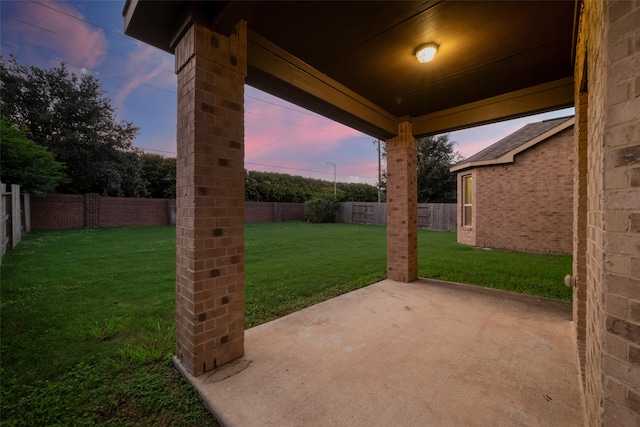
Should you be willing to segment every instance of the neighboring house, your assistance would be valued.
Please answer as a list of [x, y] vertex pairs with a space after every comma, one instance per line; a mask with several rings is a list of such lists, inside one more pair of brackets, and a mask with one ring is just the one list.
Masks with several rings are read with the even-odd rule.
[[573, 254], [573, 157], [574, 117], [565, 117], [530, 124], [470, 157], [453, 166], [450, 171], [457, 172], [458, 190], [458, 243], [481, 247], [507, 249], [526, 252]]

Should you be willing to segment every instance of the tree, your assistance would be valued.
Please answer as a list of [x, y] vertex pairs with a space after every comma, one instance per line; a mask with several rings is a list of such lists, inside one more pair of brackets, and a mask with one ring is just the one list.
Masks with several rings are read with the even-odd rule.
[[[328, 194], [333, 195], [334, 190], [333, 182], [278, 173], [268, 172], [249, 171], [245, 170], [245, 200], [250, 201], [277, 202], [288, 202], [301, 203]], [[337, 183], [337, 201], [357, 201], [364, 202], [377, 200], [377, 189], [373, 185], [357, 183]]]
[[338, 201], [333, 194], [325, 194], [313, 198], [305, 202], [305, 219], [311, 223], [331, 223], [335, 222], [338, 209]]
[[148, 197], [159, 198], [176, 198], [176, 158], [170, 158], [155, 154], [144, 153], [140, 157], [142, 165], [142, 173], [145, 183]]
[[[418, 203], [453, 203], [457, 201], [456, 197], [457, 179], [456, 174], [450, 172], [450, 167], [462, 159], [461, 153], [454, 151], [455, 141], [451, 141], [448, 134], [429, 136], [418, 139], [417, 161], [418, 191]], [[382, 174], [382, 188], [386, 189], [387, 181], [387, 174], [385, 170]], [[387, 159], [386, 145], [384, 143], [382, 157]]]
[[462, 158], [458, 152], [454, 152], [454, 141], [450, 141], [448, 133], [442, 135], [423, 137], [418, 140], [417, 166], [418, 180], [418, 202], [422, 203], [426, 203], [430, 202], [435, 203], [456, 203], [456, 190], [457, 178], [455, 173], [450, 172], [450, 167]]
[[338, 183], [337, 186], [339, 201], [362, 202], [370, 202], [377, 201], [377, 189], [374, 185], [359, 183]]
[[57, 191], [67, 193], [84, 193], [95, 192], [110, 196], [141, 196], [145, 194], [139, 154], [131, 143], [139, 130], [131, 122], [118, 121], [110, 100], [105, 97], [99, 80], [90, 75], [77, 75], [69, 72], [63, 64], [59, 67], [46, 70], [31, 66], [22, 66], [14, 56], [8, 61], [0, 57], [0, 80], [2, 95], [0, 106], [3, 116], [26, 129], [26, 136], [41, 146], [47, 147], [58, 161], [66, 164], [69, 181], [58, 186]]
[[0, 181], [6, 184], [16, 184], [21, 186], [21, 192], [37, 195], [43, 195], [54, 192], [58, 185], [66, 181], [67, 177], [63, 171], [65, 165], [55, 160], [53, 154], [43, 147], [30, 140], [24, 134], [24, 130], [0, 117]]

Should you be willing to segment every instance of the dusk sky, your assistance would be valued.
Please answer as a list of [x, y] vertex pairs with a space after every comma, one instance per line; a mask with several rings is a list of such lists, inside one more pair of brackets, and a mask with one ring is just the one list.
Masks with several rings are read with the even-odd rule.
[[[122, 12], [124, 1], [2, 1], [0, 5], [0, 54], [7, 59], [11, 53], [23, 64], [46, 68], [57, 66], [63, 61], [75, 74], [88, 73], [101, 80], [106, 97], [111, 99], [119, 118], [133, 123], [141, 129], [133, 144], [147, 152], [173, 157], [176, 152], [176, 83], [173, 56], [124, 35]], [[337, 164], [337, 181], [375, 183], [377, 178], [377, 152], [372, 137], [337, 123], [246, 85], [245, 90], [245, 168], [252, 170], [270, 171], [333, 181], [333, 166], [322, 164], [328, 161]], [[573, 114], [573, 108], [451, 133], [449, 138], [456, 142], [456, 150], [468, 157], [531, 122]]]

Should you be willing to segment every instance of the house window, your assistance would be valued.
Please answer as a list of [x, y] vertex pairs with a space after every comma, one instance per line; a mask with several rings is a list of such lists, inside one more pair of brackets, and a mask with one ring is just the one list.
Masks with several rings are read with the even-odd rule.
[[463, 187], [462, 191], [463, 195], [463, 212], [462, 225], [466, 227], [472, 227], [472, 175], [462, 176], [462, 181]]

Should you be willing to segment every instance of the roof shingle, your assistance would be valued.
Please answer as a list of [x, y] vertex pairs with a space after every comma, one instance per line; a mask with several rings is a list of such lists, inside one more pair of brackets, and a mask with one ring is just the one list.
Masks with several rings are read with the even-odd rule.
[[526, 143], [566, 121], [571, 119], [574, 116], [570, 116], [533, 123], [527, 124], [522, 128], [500, 140], [470, 157], [456, 164], [464, 164], [473, 162], [494, 160]]

